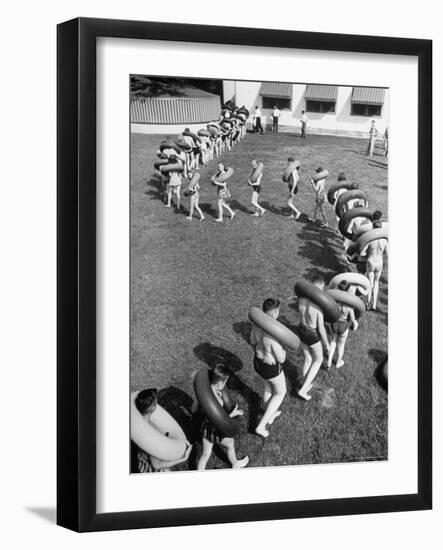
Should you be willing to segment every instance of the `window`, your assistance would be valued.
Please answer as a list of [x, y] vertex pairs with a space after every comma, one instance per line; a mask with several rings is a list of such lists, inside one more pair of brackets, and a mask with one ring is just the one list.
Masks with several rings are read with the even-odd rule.
[[289, 98], [276, 97], [262, 96], [262, 108], [267, 109], [273, 109], [275, 105], [279, 110], [291, 110], [291, 99]]
[[313, 113], [335, 113], [335, 102], [331, 101], [310, 100], [306, 100], [306, 111]]
[[381, 116], [381, 105], [372, 105], [368, 104], [352, 103], [351, 111], [351, 115], [364, 116], [366, 117]]

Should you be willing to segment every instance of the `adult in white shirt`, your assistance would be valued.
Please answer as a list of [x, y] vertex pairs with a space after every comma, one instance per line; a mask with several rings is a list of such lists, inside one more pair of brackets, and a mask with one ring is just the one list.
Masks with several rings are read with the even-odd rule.
[[276, 105], [274, 105], [273, 114], [272, 113], [273, 118], [273, 122], [272, 131], [278, 133], [278, 130], [279, 118], [281, 115], [281, 113], [279, 109], [278, 109]]
[[258, 133], [260, 131], [261, 134], [265, 133], [264, 132], [261, 122], [262, 113], [258, 106], [256, 106], [255, 109], [254, 114], [255, 124], [254, 129], [254, 133]]
[[308, 118], [303, 109], [301, 119], [300, 118], [301, 125], [301, 138], [305, 138], [306, 140], [306, 127], [308, 122]]

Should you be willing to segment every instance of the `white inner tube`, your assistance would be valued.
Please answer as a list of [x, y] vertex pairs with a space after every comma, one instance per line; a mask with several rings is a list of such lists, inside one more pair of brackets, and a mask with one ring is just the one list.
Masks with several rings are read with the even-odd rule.
[[[138, 410], [135, 404], [135, 400], [138, 392], [131, 393], [131, 413], [130, 432], [132, 441], [141, 449], [151, 456], [160, 460], [169, 461], [177, 460], [183, 457], [186, 451], [187, 444], [185, 434], [179, 425], [171, 415], [164, 409], [158, 405], [148, 421], [144, 418]], [[168, 436], [164, 435], [168, 432]]]

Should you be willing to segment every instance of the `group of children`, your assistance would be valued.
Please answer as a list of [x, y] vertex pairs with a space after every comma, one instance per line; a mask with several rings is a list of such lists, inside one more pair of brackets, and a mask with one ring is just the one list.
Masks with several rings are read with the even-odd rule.
[[[355, 331], [358, 325], [353, 308], [339, 303], [340, 318], [327, 329], [322, 311], [310, 298], [300, 297], [296, 303], [300, 321], [297, 331], [304, 357], [298, 394], [301, 399], [309, 402], [314, 381], [326, 358], [326, 369], [331, 369], [335, 356], [337, 369], [343, 368], [345, 347], [350, 330]], [[283, 366], [286, 360], [286, 351], [276, 339], [254, 324], [251, 333], [250, 343], [253, 349], [253, 368], [264, 384], [261, 401], [262, 413], [254, 432], [265, 439], [269, 436], [269, 428], [281, 414], [281, 407], [287, 391]], [[229, 150], [244, 134], [244, 127], [237, 121], [218, 136], [205, 137], [199, 145], [194, 141], [192, 150], [181, 157], [184, 167], [184, 177], [189, 179], [185, 194], [191, 199], [187, 219], [191, 220], [195, 210], [203, 221], [205, 218], [199, 204], [200, 183], [198, 178], [199, 163], [206, 164], [225, 150]], [[365, 293], [360, 287], [343, 281], [338, 285], [339, 290], [355, 294], [359, 292], [366, 301], [368, 309], [376, 310], [379, 282], [383, 269], [383, 256], [387, 249], [387, 239], [378, 239], [369, 243], [359, 254], [357, 265], [359, 271], [366, 274], [370, 282], [370, 289]], [[220, 434], [201, 409], [195, 398], [190, 411], [200, 417], [199, 429], [202, 451], [197, 460], [197, 470], [205, 469], [215, 445], [219, 445], [225, 453], [233, 469], [247, 466], [250, 457], [237, 458], [234, 439]], [[226, 168], [222, 162], [218, 162], [217, 169], [211, 180], [217, 191], [218, 222], [222, 221], [225, 210], [233, 220], [235, 213], [229, 205], [230, 192], [226, 183], [234, 171]], [[291, 168], [287, 181], [288, 189], [287, 204], [290, 210], [289, 218], [297, 220], [302, 215], [295, 202], [300, 180], [300, 162], [289, 156], [286, 165]], [[324, 206], [327, 198], [325, 178], [311, 177], [310, 182], [315, 195], [315, 203], [312, 215], [307, 218], [314, 223], [320, 214], [323, 227], [328, 227]], [[218, 364], [208, 371], [211, 390], [219, 404], [223, 406], [222, 392], [228, 380], [231, 371], [228, 365]], [[262, 188], [263, 171], [254, 180], [250, 177], [247, 182], [252, 191], [251, 203], [255, 209], [251, 216], [262, 217], [266, 211], [259, 201]], [[170, 207], [173, 192], [177, 198], [177, 208], [180, 209], [180, 188], [183, 182], [180, 172], [171, 172], [165, 188], [166, 206]], [[149, 469], [140, 471], [157, 471], [167, 469], [188, 459], [191, 449], [189, 443], [183, 457], [173, 463], [163, 463], [144, 456], [144, 464], [149, 463]], [[149, 407], [143, 399], [136, 400], [136, 406], [148, 421], [157, 402], [152, 390], [143, 390], [149, 392]], [[262, 305], [263, 312], [275, 320], [280, 316], [280, 302], [277, 298], [267, 298]], [[354, 218], [347, 230], [356, 234], [366, 219]], [[352, 199], [346, 206], [347, 211], [353, 208], [368, 206], [363, 199]], [[381, 228], [381, 211], [375, 211], [372, 217], [372, 228]], [[320, 276], [314, 276], [310, 282], [320, 290], [324, 290], [325, 282]], [[235, 108], [224, 109], [219, 124], [236, 113]], [[237, 406], [229, 413], [232, 418], [244, 413]], [[340, 196], [347, 189], [339, 189], [334, 196], [334, 209]], [[255, 158], [251, 163], [252, 171], [258, 168], [259, 163]], [[175, 150], [169, 153], [171, 162], [178, 158]], [[345, 251], [354, 241], [344, 238]], [[338, 177], [338, 181], [346, 181], [346, 176], [342, 171]], [[189, 132], [185, 130], [184, 137], [191, 147]], [[317, 167], [316, 174], [324, 173], [323, 167]]]
[[[326, 369], [331, 368], [336, 353], [336, 369], [343, 367], [345, 345], [350, 329], [354, 331], [359, 327], [352, 307], [340, 305], [340, 317], [336, 322], [329, 325], [329, 339], [322, 310], [309, 298], [299, 297], [297, 307], [300, 321], [297, 331], [304, 357], [301, 384], [298, 394], [305, 402], [311, 399], [310, 391], [324, 359], [324, 349], [327, 357]], [[283, 366], [286, 360], [286, 350], [275, 338], [257, 326], [253, 324], [250, 340], [254, 353], [252, 362], [255, 372], [262, 379], [263, 391], [261, 402], [262, 414], [254, 432], [265, 439], [269, 436], [269, 428], [281, 414], [280, 408], [287, 393], [286, 382]], [[199, 434], [201, 438], [201, 452], [197, 459], [197, 470], [204, 470], [211, 456], [214, 445], [220, 446], [233, 468], [242, 468], [248, 465], [249, 456], [239, 459], [236, 454], [234, 438], [225, 436], [220, 433], [201, 408], [195, 397], [190, 412], [199, 418]], [[211, 390], [220, 406], [224, 407], [222, 392], [227, 384], [231, 370], [228, 365], [216, 364], [208, 373]], [[163, 462], [148, 456], [141, 450], [138, 455], [139, 471], [163, 471], [188, 460], [191, 446], [189, 442], [182, 458], [172, 462]], [[156, 390], [143, 390], [137, 397], [135, 403], [139, 411], [148, 421], [157, 404]], [[262, 311], [273, 319], [278, 319], [280, 311], [280, 301], [275, 298], [268, 298], [263, 302]], [[361, 288], [343, 281], [338, 286], [339, 290], [354, 293]], [[322, 291], [326, 283], [320, 276], [314, 276], [311, 283]], [[236, 405], [232, 411], [226, 411], [232, 419], [244, 414]]]

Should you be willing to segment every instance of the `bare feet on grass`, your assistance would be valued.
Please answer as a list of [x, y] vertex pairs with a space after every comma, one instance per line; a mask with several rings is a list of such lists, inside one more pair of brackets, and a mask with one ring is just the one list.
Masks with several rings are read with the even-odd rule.
[[237, 461], [232, 467], [234, 468], [232, 469], [238, 469], [246, 467], [249, 462], [249, 457], [247, 456], [242, 459]]
[[262, 436], [260, 437], [267, 438], [269, 435], [269, 431], [263, 428], [259, 428], [257, 427], [255, 431], [257, 435]]

